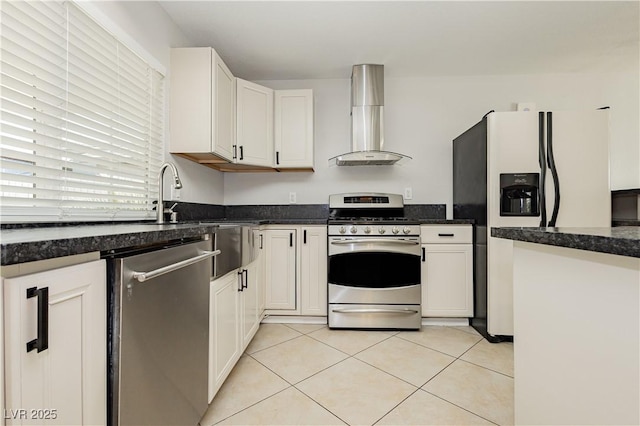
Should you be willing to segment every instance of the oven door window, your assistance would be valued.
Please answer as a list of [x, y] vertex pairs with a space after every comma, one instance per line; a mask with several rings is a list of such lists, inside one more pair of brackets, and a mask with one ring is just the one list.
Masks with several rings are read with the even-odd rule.
[[329, 257], [328, 276], [328, 283], [354, 287], [371, 288], [392, 288], [420, 284], [421, 280], [421, 267], [420, 256], [407, 254], [383, 252], [357, 252], [333, 255]]

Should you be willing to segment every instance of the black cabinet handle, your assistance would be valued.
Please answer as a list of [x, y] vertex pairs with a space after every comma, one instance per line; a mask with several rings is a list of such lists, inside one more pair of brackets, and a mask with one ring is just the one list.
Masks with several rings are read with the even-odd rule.
[[443, 237], [454, 237], [454, 234], [452, 233], [439, 233], [438, 236]]
[[244, 286], [244, 281], [243, 283], [244, 278], [243, 271], [238, 271], [238, 273], [237, 273], [240, 277], [238, 289], [238, 292], [242, 292], [245, 287]]
[[279, 151], [276, 151], [276, 164], [279, 165]]
[[243, 146], [240, 146], [240, 158], [238, 159], [242, 160], [244, 159], [243, 152]]
[[426, 251], [424, 247], [422, 247], [422, 262], [425, 262], [426, 260]]
[[261, 234], [259, 235], [260, 239], [260, 244], [259, 248], [262, 249], [263, 249], [263, 234]]
[[307, 230], [304, 230], [303, 233], [303, 243], [306, 244], [307, 244]]
[[27, 288], [26, 295], [27, 299], [34, 297], [38, 297], [37, 304], [37, 338], [27, 343], [26, 347], [28, 353], [36, 348], [38, 353], [48, 349], [48, 303], [48, 287], [38, 289], [35, 287]]
[[233, 157], [231, 158], [236, 159], [237, 157], [237, 145], [234, 144], [232, 147], [233, 147]]
[[244, 275], [244, 279], [243, 286], [242, 284], [243, 289], [248, 287], [248, 270], [246, 269], [243, 271]]
[[290, 247], [293, 247], [293, 233], [290, 233]]

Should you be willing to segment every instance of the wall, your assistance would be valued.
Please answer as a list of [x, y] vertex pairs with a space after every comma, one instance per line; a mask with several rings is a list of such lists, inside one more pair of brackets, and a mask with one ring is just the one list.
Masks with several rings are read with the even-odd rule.
[[[170, 133], [169, 122], [169, 92], [170, 48], [189, 46], [193, 45], [173, 22], [157, 2], [139, 1], [121, 2], [113, 1], [81, 2], [82, 7], [99, 22], [154, 66], [166, 73], [166, 115], [167, 131], [165, 137], [165, 159], [176, 164], [184, 187], [180, 191], [180, 201], [184, 201], [213, 204], [223, 204], [224, 177], [221, 173], [169, 154], [168, 150]], [[170, 181], [165, 173], [165, 199], [171, 198]]]
[[591, 109], [609, 105], [611, 109], [611, 184], [613, 189], [640, 187], [640, 130], [639, 115], [640, 74], [635, 72], [610, 75], [583, 74], [405, 78], [385, 80], [385, 149], [414, 157], [407, 165], [390, 167], [328, 167], [327, 159], [350, 150], [349, 80], [263, 81], [259, 83], [272, 88], [313, 88], [315, 101], [315, 173], [226, 174], [224, 185], [224, 204], [287, 204], [289, 192], [297, 192], [297, 203], [326, 203], [330, 193], [354, 191], [378, 191], [403, 193], [405, 187], [413, 188], [413, 200], [407, 203], [446, 203], [450, 214], [452, 191], [451, 140], [477, 122], [490, 110], [502, 111], [515, 110], [517, 102], [534, 102], [539, 110]]
[[[408, 203], [446, 203], [450, 214], [451, 192], [451, 140], [476, 122], [491, 108], [497, 111], [514, 110], [516, 102], [536, 102], [538, 109], [585, 109], [611, 105], [611, 189], [640, 188], [640, 132], [639, 115], [640, 73], [637, 69], [625, 74], [607, 75], [586, 74], [411, 78], [386, 80], [385, 133], [386, 149], [410, 155], [415, 158], [403, 167], [327, 167], [327, 159], [350, 150], [349, 80], [264, 81], [260, 83], [273, 88], [313, 88], [315, 98], [315, 173], [223, 174], [166, 153], [164, 157], [177, 164], [184, 186], [181, 192], [181, 201], [217, 204], [287, 204], [289, 192], [296, 192], [298, 203], [326, 203], [330, 193], [353, 191], [381, 191], [402, 193], [406, 187], [412, 187], [414, 198]], [[169, 48], [192, 45], [156, 2], [133, 2], [91, 2], [83, 3], [118, 29], [169, 72]], [[167, 180], [165, 197], [170, 197]]]

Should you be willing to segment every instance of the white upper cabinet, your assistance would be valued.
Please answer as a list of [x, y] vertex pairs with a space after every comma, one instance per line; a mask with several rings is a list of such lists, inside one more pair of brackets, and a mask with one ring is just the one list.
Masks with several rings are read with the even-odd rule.
[[275, 90], [274, 135], [275, 156], [274, 167], [280, 169], [302, 169], [313, 170], [314, 162], [314, 147], [313, 92], [310, 88], [302, 90]]
[[235, 78], [216, 52], [210, 46], [202, 48], [181, 48], [171, 49], [171, 75], [170, 82], [171, 104], [170, 152], [177, 154], [206, 165], [233, 161], [233, 146], [235, 142], [235, 110]]
[[313, 95], [311, 90], [274, 90], [233, 76], [216, 51], [209, 47], [171, 49], [170, 94], [170, 152], [198, 163], [225, 172], [278, 171], [313, 171]]
[[273, 104], [274, 90], [245, 80], [236, 78], [237, 96], [237, 127], [236, 140], [237, 148], [236, 155], [237, 163], [258, 166], [271, 167], [273, 156]]

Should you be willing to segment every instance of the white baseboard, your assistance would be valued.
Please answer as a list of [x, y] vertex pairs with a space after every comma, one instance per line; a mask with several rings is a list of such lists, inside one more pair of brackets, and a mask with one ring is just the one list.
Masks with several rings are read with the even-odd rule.
[[443, 326], [469, 326], [469, 318], [422, 318], [422, 325]]
[[[287, 315], [265, 315], [261, 322], [264, 324], [278, 324], [276, 323], [285, 324], [327, 324], [327, 316], [309, 316]], [[469, 318], [422, 318], [421, 325], [450, 326], [469, 326]]]
[[297, 316], [289, 315], [291, 316], [279, 315], [265, 315], [265, 316], [260, 323], [267, 324], [273, 324], [277, 323], [286, 324], [288, 323], [293, 324], [327, 324], [327, 316]]

